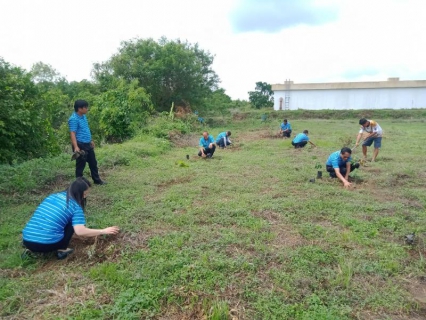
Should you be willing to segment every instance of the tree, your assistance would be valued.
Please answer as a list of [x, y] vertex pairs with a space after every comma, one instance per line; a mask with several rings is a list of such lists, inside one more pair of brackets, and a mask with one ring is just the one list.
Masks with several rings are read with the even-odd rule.
[[30, 72], [32, 76], [32, 80], [37, 83], [47, 82], [50, 83], [56, 83], [63, 79], [63, 78], [51, 65], [43, 63], [44, 62], [38, 62], [34, 64], [33, 65]]
[[143, 87], [150, 96], [156, 111], [167, 111], [173, 101], [177, 105], [198, 105], [216, 89], [220, 79], [212, 69], [213, 55], [200, 49], [197, 44], [193, 45], [179, 40], [175, 41], [170, 41], [165, 38], [161, 38], [158, 43], [151, 39], [144, 40], [140, 39], [122, 42], [119, 52], [106, 62], [94, 65], [93, 75], [104, 91], [110, 89], [115, 77], [124, 79], [129, 83], [134, 80], [138, 80], [139, 86]]
[[31, 74], [20, 68], [11, 65], [0, 58], [0, 111], [0, 152], [0, 163], [12, 163], [16, 161], [28, 160], [32, 158], [46, 156], [59, 153], [59, 148], [49, 118], [43, 117], [43, 106], [40, 102], [38, 88], [31, 79]]
[[147, 117], [153, 112], [152, 102], [144, 89], [138, 86], [137, 79], [128, 84], [123, 79], [119, 79], [115, 81], [115, 88], [105, 92], [96, 97], [89, 115], [91, 126], [95, 139], [100, 140], [105, 139], [111, 142], [121, 141], [132, 136], [146, 121]]
[[223, 117], [228, 110], [232, 107], [232, 99], [226, 94], [224, 89], [221, 88], [216, 90], [206, 99], [202, 106], [198, 107], [198, 111], [205, 112], [219, 112]]
[[274, 102], [273, 101], [273, 92], [271, 88], [271, 85], [264, 82], [256, 82], [256, 86], [255, 90], [257, 91], [252, 91], [248, 92], [249, 96], [249, 100], [252, 105], [256, 108], [258, 109], [262, 108], [273, 107]]

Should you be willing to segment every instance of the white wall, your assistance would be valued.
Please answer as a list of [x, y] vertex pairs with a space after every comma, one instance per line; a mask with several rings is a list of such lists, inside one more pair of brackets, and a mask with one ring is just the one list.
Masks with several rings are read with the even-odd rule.
[[[399, 109], [422, 108], [426, 108], [426, 88], [381, 88], [377, 89], [350, 89], [328, 90], [298, 90], [290, 91], [289, 110], [306, 109], [311, 110], [330, 109], [335, 109], [339, 110], [350, 109]], [[274, 91], [274, 109], [279, 111], [281, 97], [283, 101], [282, 104], [283, 110], [285, 107], [285, 91]]]

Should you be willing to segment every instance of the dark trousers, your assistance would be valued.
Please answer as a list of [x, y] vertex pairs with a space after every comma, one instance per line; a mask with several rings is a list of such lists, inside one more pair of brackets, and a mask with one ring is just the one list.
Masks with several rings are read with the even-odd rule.
[[[329, 171], [330, 177], [335, 178], [337, 178], [337, 176], [333, 167], [328, 165], [326, 165], [326, 169], [328, 173]], [[340, 173], [344, 176], [346, 175], [347, 171], [346, 164], [345, 166], [339, 167]], [[350, 167], [350, 172], [354, 171], [355, 169], [359, 168], [359, 163], [355, 163], [355, 164], [352, 163]]]
[[[205, 155], [210, 154], [212, 157], [215, 151], [216, 148], [217, 147], [213, 144], [212, 148], [204, 148], [203, 151]], [[198, 156], [202, 156], [201, 150], [200, 152], [199, 150]]]
[[289, 131], [283, 131], [283, 137], [289, 137], [287, 138], [291, 137], [292, 130], [287, 130]]
[[90, 170], [92, 179], [96, 183], [100, 182], [101, 180], [99, 176], [97, 162], [94, 149], [90, 144], [91, 143], [85, 143], [77, 142], [77, 144], [80, 149], [85, 151], [85, 155], [81, 156], [76, 159], [76, 168], [75, 175], [76, 173], [76, 178], [84, 176], [83, 175], [83, 173], [87, 162], [89, 165]]
[[296, 148], [301, 148], [305, 147], [305, 146], [307, 143], [307, 141], [301, 141], [303, 142], [296, 143], [292, 142], [292, 145]]
[[70, 241], [74, 233], [74, 229], [71, 221], [65, 226], [64, 231], [64, 235], [63, 239], [56, 243], [50, 244], [44, 244], [27, 241], [24, 240], [23, 243], [26, 248], [33, 252], [51, 252], [63, 249], [63, 250], [67, 249]]
[[225, 148], [223, 147], [228, 146], [231, 144], [227, 138], [226, 141], [226, 146], [224, 143], [223, 139], [220, 139], [218, 143], [217, 141], [217, 145], [221, 148]]

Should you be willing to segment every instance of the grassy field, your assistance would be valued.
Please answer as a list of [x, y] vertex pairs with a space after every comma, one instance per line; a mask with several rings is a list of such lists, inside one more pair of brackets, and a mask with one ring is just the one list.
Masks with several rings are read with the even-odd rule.
[[[311, 139], [319, 148], [293, 149], [289, 140], [275, 138], [281, 118], [267, 121], [242, 117], [224, 127], [209, 130], [214, 136], [226, 129], [232, 131], [233, 148], [217, 151], [212, 159], [200, 159], [196, 156], [199, 133], [174, 140], [179, 147], [170, 147], [169, 141], [147, 137], [140, 137], [121, 145], [106, 146], [98, 151], [101, 173], [109, 185], [93, 187], [88, 199], [87, 221], [89, 227], [121, 226], [120, 236], [91, 239], [72, 238], [71, 246], [77, 250], [66, 261], [58, 261], [50, 257], [21, 260], [20, 232], [39, 202], [49, 193], [65, 188], [72, 179], [73, 165], [67, 154], [44, 165], [40, 160], [31, 164], [46, 170], [17, 169], [14, 180], [1, 180], [0, 250], [0, 316], [5, 319], [325, 319], [424, 319], [426, 315], [426, 241], [426, 213], [425, 124], [424, 118], [397, 120], [375, 118], [385, 131], [382, 148], [376, 163], [368, 163], [352, 174], [353, 189], [344, 190], [339, 181], [324, 176], [313, 183], [320, 163], [323, 172], [328, 155], [344, 146], [353, 146], [358, 128], [357, 119], [345, 120], [314, 119], [291, 121], [295, 134], [309, 128]], [[50, 176], [49, 185], [25, 187], [28, 174]], [[416, 232], [415, 244], [407, 246], [403, 236]], [[361, 156], [361, 147], [352, 156], [358, 160]]]

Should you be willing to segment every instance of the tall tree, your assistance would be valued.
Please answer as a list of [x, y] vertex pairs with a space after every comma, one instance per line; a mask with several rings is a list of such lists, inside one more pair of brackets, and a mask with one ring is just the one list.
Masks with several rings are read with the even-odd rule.
[[273, 92], [271, 88], [271, 85], [266, 83], [267, 82], [256, 82], [256, 84], [255, 91], [252, 91], [248, 92], [249, 96], [249, 100], [252, 105], [256, 108], [258, 109], [268, 107], [272, 107], [274, 103], [273, 100]]
[[104, 90], [110, 88], [114, 77], [118, 77], [130, 82], [136, 79], [141, 87], [145, 88], [151, 99], [157, 111], [168, 111], [172, 102], [176, 105], [198, 105], [217, 88], [220, 79], [212, 69], [213, 57], [210, 53], [200, 49], [198, 44], [193, 45], [179, 40], [175, 41], [170, 41], [165, 38], [161, 38], [158, 43], [152, 39], [144, 40], [140, 39], [123, 42], [119, 52], [108, 61], [104, 63], [94, 65], [93, 75]]
[[43, 105], [40, 104], [38, 87], [31, 81], [31, 74], [20, 68], [11, 65], [0, 58], [0, 157], [0, 163], [10, 163], [58, 153], [59, 149], [49, 118], [43, 117]]
[[43, 63], [44, 62], [38, 62], [34, 64], [33, 65], [31, 69], [32, 80], [37, 83], [44, 82], [55, 83], [59, 82], [63, 78], [58, 71], [54, 69], [51, 65]]

